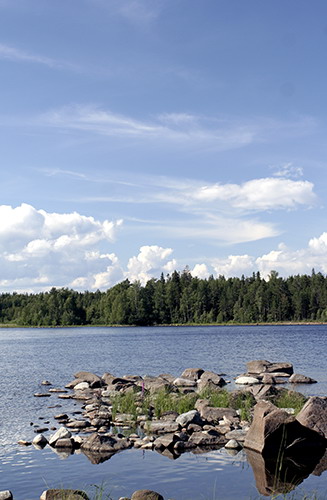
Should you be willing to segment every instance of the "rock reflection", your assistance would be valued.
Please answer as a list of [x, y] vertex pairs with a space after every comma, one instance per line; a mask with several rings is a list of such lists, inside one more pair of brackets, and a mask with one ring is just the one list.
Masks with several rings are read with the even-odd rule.
[[279, 494], [286, 494], [293, 490], [307, 478], [312, 473], [319, 470], [321, 474], [326, 468], [326, 453], [322, 458], [321, 455], [296, 457], [288, 456], [280, 460], [270, 457], [265, 457], [259, 453], [249, 449], [245, 449], [247, 459], [251, 466], [255, 477], [257, 490], [261, 495], [268, 496]]

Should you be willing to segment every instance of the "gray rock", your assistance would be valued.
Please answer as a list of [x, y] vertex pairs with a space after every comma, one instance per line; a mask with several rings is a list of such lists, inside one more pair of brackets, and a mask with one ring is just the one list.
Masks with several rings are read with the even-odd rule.
[[194, 432], [190, 437], [188, 442], [193, 443], [194, 445], [202, 447], [203, 446], [214, 446], [223, 445], [227, 442], [224, 436], [217, 433], [215, 434], [211, 434], [204, 432]]
[[228, 449], [238, 449], [242, 448], [242, 447], [238, 441], [234, 439], [230, 439], [225, 445], [225, 448]]
[[179, 440], [178, 436], [174, 433], [170, 433], [159, 437], [154, 441], [154, 447], [155, 449], [172, 448], [177, 441]]
[[35, 445], [39, 445], [37, 446], [43, 447], [47, 445], [48, 444], [48, 440], [42, 435], [44, 434], [39, 434], [32, 440], [32, 444]]
[[69, 438], [61, 438], [63, 439], [58, 439], [55, 444], [55, 447], [58, 448], [66, 448], [70, 449], [74, 447], [74, 443], [73, 439]]
[[245, 439], [244, 446], [267, 456], [276, 456], [280, 453], [290, 456], [299, 453], [315, 453], [320, 451], [326, 447], [325, 439], [316, 432], [302, 425], [292, 416], [267, 401], [260, 401], [255, 407], [253, 420]]
[[300, 374], [294, 374], [289, 378], [289, 382], [291, 383], [298, 384], [311, 384], [316, 383], [318, 382], [310, 377]]
[[71, 432], [66, 429], [65, 427], [62, 427], [56, 431], [55, 434], [52, 435], [49, 440], [49, 445], [51, 446], [55, 446], [57, 441], [60, 439], [64, 439], [69, 438], [72, 436]]
[[272, 363], [266, 360], [254, 360], [246, 363], [247, 369], [248, 374], [256, 374], [269, 373], [280, 372], [291, 375], [293, 372], [293, 365], [290, 363]]
[[310, 397], [301, 410], [297, 416], [297, 421], [301, 423], [304, 426], [317, 432], [327, 440], [327, 397]]
[[191, 411], [184, 413], [180, 415], [176, 418], [176, 423], [177, 423], [182, 427], [184, 427], [191, 423], [199, 424], [200, 425], [202, 421], [201, 418], [200, 413], [196, 410], [191, 410]]
[[235, 381], [235, 384], [244, 385], [250, 385], [259, 384], [260, 382], [258, 378], [250, 376], [239, 376], [241, 377], [237, 377]]
[[164, 498], [158, 493], [154, 491], [146, 489], [142, 489], [144, 490], [139, 490], [135, 491], [132, 495], [131, 500], [164, 500]]
[[84, 382], [88, 382], [91, 388], [97, 388], [102, 386], [102, 381], [100, 377], [90, 372], [84, 371], [80, 371], [74, 375], [75, 378], [80, 380]]
[[0, 500], [13, 500], [13, 496], [11, 492], [12, 491], [6, 490], [2, 490], [4, 491], [0, 491]]
[[174, 380], [173, 385], [175, 385], [177, 387], [196, 387], [196, 381], [185, 378], [179, 377]]
[[246, 438], [248, 431], [248, 429], [244, 430], [245, 429], [235, 429], [231, 431], [230, 431], [225, 434], [226, 439], [232, 440], [236, 440], [240, 442], [244, 442]]
[[88, 390], [90, 387], [89, 383], [87, 382], [81, 382], [77, 384], [74, 388], [75, 391], [84, 390]]
[[147, 428], [149, 432], [157, 434], [162, 433], [173, 433], [179, 430], [180, 426], [177, 422], [165, 421], [159, 420], [161, 421], [154, 421], [147, 423]]
[[204, 406], [199, 410], [202, 418], [204, 420], [211, 424], [218, 424], [220, 420], [221, 420], [225, 417], [224, 416], [228, 418], [229, 419], [238, 419], [237, 411], [231, 408], [220, 408], [205, 406]]
[[41, 494], [40, 500], [89, 500], [89, 498], [86, 494], [85, 492], [79, 490], [65, 489], [48, 489]]
[[181, 375], [181, 378], [186, 378], [195, 381], [197, 381], [201, 376], [204, 372], [204, 370], [199, 368], [186, 368]]

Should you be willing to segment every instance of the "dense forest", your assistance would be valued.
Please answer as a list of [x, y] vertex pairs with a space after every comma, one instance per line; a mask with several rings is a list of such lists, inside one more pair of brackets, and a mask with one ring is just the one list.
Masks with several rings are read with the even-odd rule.
[[65, 288], [60, 289], [52, 288], [50, 291], [36, 294], [4, 293], [0, 295], [0, 324], [26, 326], [102, 325], [145, 325], [207, 323], [247, 323], [301, 321], [327, 321], [327, 279], [323, 274], [312, 271], [312, 275], [299, 275], [281, 278], [276, 271], [271, 272], [269, 279], [265, 280], [257, 273], [250, 277], [228, 278], [221, 276], [217, 278], [200, 279], [195, 277], [187, 269], [182, 272], [175, 271], [170, 275], [161, 275], [160, 279], [151, 279], [143, 286], [138, 282], [123, 281], [104, 292], [79, 292]]

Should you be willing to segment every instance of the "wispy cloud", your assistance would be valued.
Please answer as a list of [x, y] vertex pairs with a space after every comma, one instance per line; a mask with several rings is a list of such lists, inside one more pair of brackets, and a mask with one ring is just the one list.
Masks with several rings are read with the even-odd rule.
[[38, 64], [46, 66], [53, 69], [61, 69], [78, 70], [77, 66], [74, 65], [67, 62], [32, 53], [4, 44], [0, 44], [0, 59], [3, 59], [15, 62], [21, 62]]
[[133, 25], [142, 26], [151, 24], [159, 17], [164, 6], [163, 0], [111, 0], [109, 3], [108, 0], [87, 0], [91, 3], [101, 7], [109, 11], [124, 18]]
[[198, 115], [187, 113], [165, 113], [142, 119], [138, 119], [131, 116], [120, 114], [91, 104], [87, 105], [76, 104], [48, 111], [29, 120], [29, 125], [56, 128], [62, 130], [72, 130], [109, 137], [128, 139], [132, 141], [152, 141], [169, 143], [173, 145], [183, 145], [187, 144], [191, 147], [200, 147], [206, 149], [220, 151], [242, 148], [251, 144], [265, 142], [273, 142], [277, 137], [292, 136], [296, 137], [311, 133], [316, 125], [314, 120], [305, 117], [286, 122], [273, 121], [260, 118], [250, 120], [233, 117], [214, 117]]

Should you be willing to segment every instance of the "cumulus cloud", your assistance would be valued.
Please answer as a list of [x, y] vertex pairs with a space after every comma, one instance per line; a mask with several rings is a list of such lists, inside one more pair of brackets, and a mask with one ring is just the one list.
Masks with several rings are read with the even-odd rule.
[[208, 268], [206, 264], [204, 263], [200, 264], [196, 264], [192, 270], [190, 272], [193, 277], [197, 277], [200, 279], [205, 279], [209, 277], [211, 273], [210, 273]]
[[268, 278], [272, 270], [278, 271], [280, 275], [285, 276], [300, 274], [311, 274], [312, 269], [323, 273], [327, 273], [327, 231], [317, 237], [310, 239], [307, 246], [303, 248], [294, 250], [281, 243], [275, 248], [260, 256], [240, 255], [231, 255], [224, 259], [213, 259], [210, 262], [215, 271], [216, 275], [223, 275], [228, 277], [244, 275], [248, 276], [255, 272], [259, 271], [264, 279]]
[[171, 248], [165, 248], [155, 245], [146, 245], [141, 247], [138, 255], [130, 258], [127, 266], [128, 270], [125, 274], [126, 277], [132, 281], [139, 281], [143, 284], [153, 277], [158, 277], [163, 270], [170, 272], [176, 268], [177, 262], [174, 260], [168, 260], [173, 251]]
[[13, 207], [5, 205], [0, 206], [0, 260], [2, 272], [3, 283], [15, 283], [21, 287], [38, 285], [65, 286], [80, 278], [78, 283], [82, 283], [81, 271], [90, 276], [104, 271], [112, 275], [111, 267], [118, 268], [117, 257], [112, 253], [106, 254], [99, 251], [98, 246], [102, 244], [107, 245], [114, 241], [118, 230], [122, 224], [122, 220], [112, 221], [106, 220], [101, 222], [91, 217], [82, 215], [76, 212], [70, 213], [49, 213], [44, 210], [39, 210], [28, 204], [23, 204], [17, 207]]

